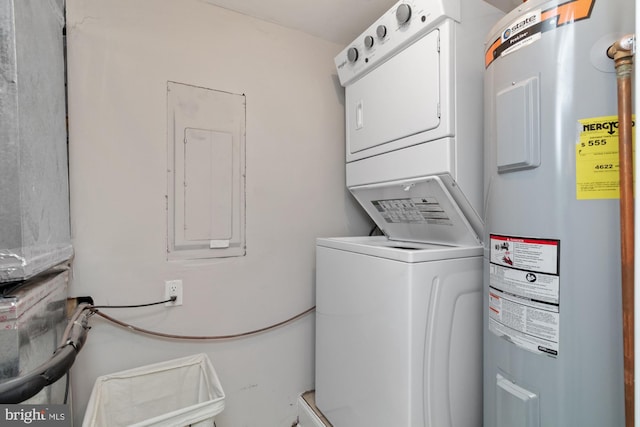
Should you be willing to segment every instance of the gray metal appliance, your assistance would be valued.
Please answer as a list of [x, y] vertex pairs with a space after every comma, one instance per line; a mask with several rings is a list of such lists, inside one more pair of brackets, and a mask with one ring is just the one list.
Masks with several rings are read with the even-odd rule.
[[[67, 321], [66, 310], [67, 293], [70, 274], [69, 268], [52, 269], [27, 281], [21, 282], [14, 287], [9, 286], [3, 289], [0, 299], [0, 382], [28, 373], [46, 362], [60, 344]], [[66, 382], [62, 380], [42, 389], [39, 393], [23, 402], [37, 404], [55, 403], [60, 404], [65, 401]]]
[[619, 214], [617, 195], [617, 131], [616, 80], [613, 63], [606, 55], [607, 48], [622, 35], [633, 31], [633, 2], [621, 0], [579, 0], [570, 2], [530, 0], [499, 21], [487, 37], [485, 84], [485, 180], [484, 379], [484, 427], [624, 426], [623, 360], [620, 263]]
[[[7, 0], [0, 3], [0, 149], [0, 387], [4, 387], [46, 362], [58, 348], [66, 320], [66, 298], [70, 276], [67, 262], [73, 254], [70, 235], [64, 56], [64, 0]], [[32, 403], [63, 403], [65, 392], [65, 380], [45, 388], [25, 402]], [[62, 263], [67, 265], [61, 270], [57, 267]]]
[[0, 283], [23, 280], [72, 257], [70, 235], [66, 122], [64, 49], [63, 42], [64, 14], [63, 0], [7, 0], [0, 2], [0, 111], [0, 210]]

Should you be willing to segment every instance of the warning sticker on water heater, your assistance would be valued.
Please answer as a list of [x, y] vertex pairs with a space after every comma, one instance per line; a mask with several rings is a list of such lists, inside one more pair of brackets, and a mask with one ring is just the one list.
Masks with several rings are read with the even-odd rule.
[[559, 287], [560, 283], [559, 266], [559, 251], [560, 241], [552, 239], [524, 238], [491, 234], [490, 239], [490, 249], [488, 311], [489, 315], [488, 324], [491, 332], [526, 350], [555, 357], [559, 354], [559, 321], [560, 314]]

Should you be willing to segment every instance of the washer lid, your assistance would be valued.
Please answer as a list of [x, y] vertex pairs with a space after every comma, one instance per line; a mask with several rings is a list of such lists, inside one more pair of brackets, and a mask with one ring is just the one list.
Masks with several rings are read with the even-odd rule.
[[426, 177], [351, 187], [350, 191], [386, 236], [391, 240], [413, 242], [432, 243], [455, 246], [480, 245], [484, 224], [453, 179], [448, 173]]

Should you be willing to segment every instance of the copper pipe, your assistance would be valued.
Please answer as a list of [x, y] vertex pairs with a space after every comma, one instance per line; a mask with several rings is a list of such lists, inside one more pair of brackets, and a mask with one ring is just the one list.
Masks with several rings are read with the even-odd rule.
[[633, 59], [635, 39], [635, 35], [626, 35], [608, 48], [607, 55], [614, 60], [616, 72], [618, 93], [619, 139], [620, 209], [622, 304], [624, 374], [625, 406], [625, 427], [634, 427], [634, 204], [633, 181], [632, 113], [631, 80], [633, 69]]

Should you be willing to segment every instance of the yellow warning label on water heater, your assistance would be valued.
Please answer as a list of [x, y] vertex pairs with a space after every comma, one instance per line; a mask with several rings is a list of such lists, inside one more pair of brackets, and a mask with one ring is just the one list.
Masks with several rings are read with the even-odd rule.
[[[612, 199], [619, 198], [619, 149], [618, 116], [606, 116], [579, 120], [578, 125], [578, 136], [576, 144], [576, 196], [578, 200], [601, 199]], [[635, 127], [632, 133], [632, 140], [635, 147]], [[632, 119], [633, 127], [635, 124], [635, 115]]]

